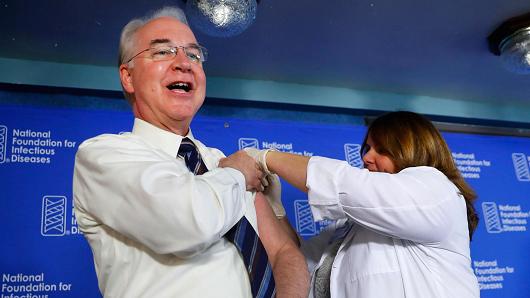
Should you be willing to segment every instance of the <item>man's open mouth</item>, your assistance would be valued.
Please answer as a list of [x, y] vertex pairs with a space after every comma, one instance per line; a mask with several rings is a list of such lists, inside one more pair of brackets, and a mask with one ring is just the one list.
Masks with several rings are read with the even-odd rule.
[[167, 86], [168, 89], [173, 90], [181, 90], [185, 92], [189, 92], [192, 88], [192, 87], [191, 83], [185, 82], [174, 82]]

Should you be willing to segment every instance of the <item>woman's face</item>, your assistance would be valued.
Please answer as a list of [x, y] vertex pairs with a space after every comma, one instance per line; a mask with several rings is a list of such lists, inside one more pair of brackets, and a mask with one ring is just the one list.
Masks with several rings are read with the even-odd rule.
[[378, 153], [375, 148], [372, 140], [370, 136], [368, 136], [366, 143], [367, 150], [363, 157], [364, 166], [371, 172], [378, 172], [395, 173], [395, 167], [394, 163], [388, 156]]

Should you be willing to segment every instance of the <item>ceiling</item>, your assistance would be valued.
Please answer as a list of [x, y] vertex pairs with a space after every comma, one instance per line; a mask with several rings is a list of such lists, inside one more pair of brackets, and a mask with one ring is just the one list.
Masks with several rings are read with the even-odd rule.
[[[229, 78], [270, 81], [318, 86], [326, 86], [411, 95], [419, 95], [498, 104], [512, 104], [530, 107], [530, 76], [513, 74], [503, 68], [498, 57], [488, 51], [487, 36], [506, 19], [530, 12], [530, 1], [512, 0], [459, 0], [431, 1], [409, 0], [345, 0], [323, 1], [299, 0], [260, 0], [256, 22], [241, 35], [226, 39], [209, 37], [197, 32], [197, 40], [209, 49], [209, 59], [205, 65], [207, 75]], [[115, 66], [117, 59], [117, 45], [121, 28], [134, 16], [142, 16], [148, 11], [166, 5], [183, 5], [183, 1], [100, 1], [55, 1], [0, 0], [0, 57], [87, 65]]]

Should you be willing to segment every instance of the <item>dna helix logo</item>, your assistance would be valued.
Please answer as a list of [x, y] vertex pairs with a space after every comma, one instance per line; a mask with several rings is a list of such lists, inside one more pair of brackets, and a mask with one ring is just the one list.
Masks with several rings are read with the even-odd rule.
[[312, 213], [311, 208], [307, 200], [294, 200], [296, 228], [299, 235], [304, 237], [315, 236], [317, 235], [329, 225], [333, 223], [333, 220], [324, 220], [315, 222]]
[[360, 151], [361, 145], [357, 144], [347, 143], [344, 146], [345, 158], [348, 163], [349, 164], [354, 167], [361, 168], [363, 165], [362, 159], [360, 153]]
[[48, 195], [43, 197], [42, 202], [41, 232], [41, 236], [61, 236], [65, 235], [66, 231], [66, 218], [67, 204], [65, 196], [54, 196]]
[[240, 150], [246, 148], [254, 148], [259, 149], [259, 141], [255, 138], [239, 138], [238, 142], [239, 148]]
[[504, 230], [502, 228], [498, 210], [497, 206], [495, 202], [483, 202], [482, 205], [482, 209], [486, 226], [486, 229], [488, 233], [500, 233]]
[[512, 153], [512, 158], [515, 171], [517, 179], [520, 181], [524, 181], [526, 182], [530, 181], [530, 174], [529, 163], [530, 163], [524, 153]]
[[313, 236], [317, 234], [316, 226], [310, 209], [310, 206], [306, 200], [295, 200], [294, 203], [295, 210], [296, 228], [300, 236]]
[[0, 125], [0, 163], [2, 163], [6, 162], [7, 141], [7, 127], [3, 125]]

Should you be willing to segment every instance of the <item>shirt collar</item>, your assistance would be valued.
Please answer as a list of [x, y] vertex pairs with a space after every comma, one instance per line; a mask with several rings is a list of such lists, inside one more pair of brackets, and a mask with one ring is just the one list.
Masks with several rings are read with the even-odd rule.
[[140, 137], [152, 145], [162, 150], [168, 154], [172, 156], [176, 156], [181, 142], [184, 137], [188, 137], [193, 141], [195, 141], [192, 133], [190, 128], [187, 136], [181, 136], [171, 132], [162, 129], [150, 123], [135, 117], [133, 128], [131, 133]]

